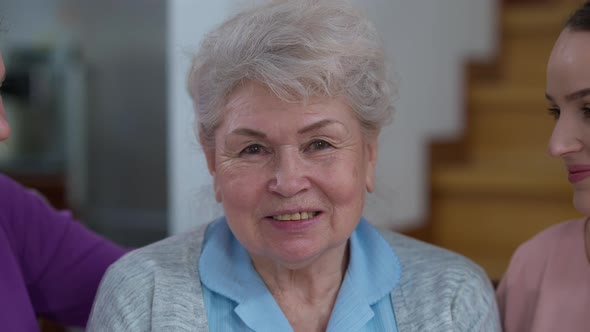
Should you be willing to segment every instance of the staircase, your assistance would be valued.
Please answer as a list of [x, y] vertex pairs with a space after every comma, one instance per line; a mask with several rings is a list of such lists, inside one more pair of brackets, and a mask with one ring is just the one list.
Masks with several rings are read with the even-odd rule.
[[499, 281], [515, 249], [533, 235], [555, 223], [579, 216], [572, 206], [572, 189], [568, 182], [562, 161], [551, 158], [545, 151], [555, 121], [548, 114], [544, 95], [546, 64], [551, 49], [562, 28], [563, 22], [576, 5], [527, 4], [523, 5], [505, 5], [502, 10], [499, 54], [494, 64], [472, 65], [468, 67], [466, 93], [466, 131], [460, 141], [433, 144], [431, 152], [431, 216], [423, 239], [467, 256], [483, 267], [493, 281]]

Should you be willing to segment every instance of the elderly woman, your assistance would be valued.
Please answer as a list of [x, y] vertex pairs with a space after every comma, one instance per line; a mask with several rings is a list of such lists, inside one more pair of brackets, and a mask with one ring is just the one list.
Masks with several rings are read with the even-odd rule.
[[550, 155], [563, 160], [568, 179], [574, 188], [573, 201], [574, 206], [584, 217], [560, 223], [545, 230], [520, 246], [514, 254], [508, 269], [499, 286], [497, 293], [504, 328], [506, 332], [532, 331], [588, 331], [590, 324], [588, 313], [590, 305], [590, 116], [590, 1], [586, 1], [569, 19], [554, 46], [547, 65], [546, 97], [549, 105], [549, 113], [556, 121], [548, 147]]
[[100, 331], [499, 331], [497, 310], [492, 288], [484, 273], [465, 258], [394, 233], [378, 231], [361, 217], [366, 192], [374, 191], [378, 138], [381, 127], [391, 119], [391, 84], [386, 80], [383, 50], [373, 27], [361, 15], [339, 1], [279, 1], [241, 12], [207, 35], [195, 59], [188, 83], [197, 113], [197, 131], [213, 181], [216, 199], [223, 204], [225, 216], [191, 232], [173, 237], [134, 252], [111, 267], [102, 283], [90, 323], [90, 330]]

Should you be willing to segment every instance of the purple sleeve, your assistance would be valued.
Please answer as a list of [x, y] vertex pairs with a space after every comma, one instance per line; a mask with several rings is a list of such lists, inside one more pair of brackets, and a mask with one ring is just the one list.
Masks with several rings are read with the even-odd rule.
[[7, 217], [2, 219], [8, 225], [0, 225], [4, 228], [21, 270], [29, 294], [30, 300], [38, 316], [47, 318], [65, 325], [76, 326], [85, 326], [100, 281], [107, 267], [122, 255], [126, 250], [90, 231], [77, 221], [67, 212], [54, 210], [44, 199], [0, 174], [0, 212]]

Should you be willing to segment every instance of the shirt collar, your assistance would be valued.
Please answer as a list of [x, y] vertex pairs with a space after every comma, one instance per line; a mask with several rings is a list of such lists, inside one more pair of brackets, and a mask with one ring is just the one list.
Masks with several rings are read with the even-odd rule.
[[[250, 257], [245, 249], [233, 235], [224, 218], [221, 218], [210, 226], [205, 237], [205, 241], [199, 263], [201, 282], [211, 290], [234, 301], [238, 304], [235, 311], [252, 329], [252, 324], [259, 325], [255, 322], [246, 322], [252, 317], [260, 317], [261, 308], [266, 313], [263, 317], [283, 317], [280, 322], [289, 326], [286, 318], [251, 263]], [[349, 310], [354, 310], [358, 323], [363, 324], [375, 315], [370, 307], [382, 298], [389, 295], [399, 282], [402, 272], [398, 257], [380, 233], [363, 218], [350, 237], [350, 261], [342, 285], [337, 298], [329, 327], [337, 317], [349, 315]]]
[[363, 218], [351, 236], [350, 241], [350, 259], [346, 277], [350, 279], [351, 284], [357, 289], [358, 293], [363, 295], [369, 305], [373, 305], [384, 296], [389, 294], [398, 284], [402, 274], [400, 261], [387, 241], [382, 237], [380, 233]]
[[202, 253], [199, 259], [199, 271], [201, 280], [209, 289], [222, 295], [238, 303], [244, 302], [246, 299], [259, 296], [261, 292], [265, 291], [266, 287], [251, 263], [250, 258], [246, 250], [237, 240], [231, 232], [226, 222], [225, 218], [221, 218], [209, 226], [205, 238]]
[[199, 263], [199, 269], [201, 281], [207, 288], [237, 303], [234, 311], [249, 328], [255, 331], [265, 331], [270, 326], [280, 331], [292, 331], [287, 319], [253, 266], [246, 250], [233, 235], [226, 222], [225, 218], [221, 218], [210, 226], [205, 237], [205, 241]]
[[401, 268], [398, 257], [390, 246], [377, 230], [372, 227], [363, 218], [351, 236], [350, 241], [350, 257], [349, 264], [328, 325], [328, 331], [358, 330], [374, 317], [373, 305], [392, 292], [399, 282], [401, 275]]

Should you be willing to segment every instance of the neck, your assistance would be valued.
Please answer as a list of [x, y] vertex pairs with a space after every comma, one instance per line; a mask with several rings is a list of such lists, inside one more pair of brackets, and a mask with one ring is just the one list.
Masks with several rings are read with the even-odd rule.
[[305, 263], [300, 263], [294, 266], [289, 264], [285, 265], [267, 258], [252, 257], [253, 264], [291, 325], [294, 331], [325, 331], [327, 327], [349, 260], [349, 248], [348, 243], [329, 249], [313, 259]]
[[331, 299], [335, 300], [346, 270], [348, 265], [348, 242], [346, 244], [330, 249], [311, 261], [301, 266], [290, 266], [262, 257], [252, 257], [253, 265], [263, 280], [270, 291], [276, 299], [288, 297], [289, 298], [296, 298], [309, 304], [320, 302], [324, 303], [327, 299]]

